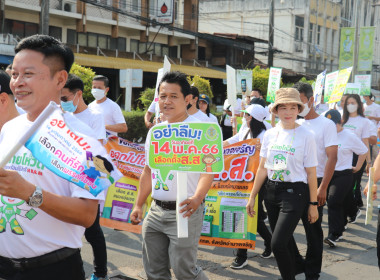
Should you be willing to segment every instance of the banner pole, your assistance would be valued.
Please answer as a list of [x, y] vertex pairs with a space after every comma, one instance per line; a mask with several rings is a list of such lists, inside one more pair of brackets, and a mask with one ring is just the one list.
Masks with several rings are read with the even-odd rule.
[[177, 220], [177, 230], [178, 238], [188, 238], [188, 218], [184, 218], [183, 213], [179, 213], [180, 208], [179, 205], [182, 201], [186, 200], [188, 195], [187, 190], [187, 173], [183, 172], [178, 172], [177, 179], [177, 198], [176, 202]]

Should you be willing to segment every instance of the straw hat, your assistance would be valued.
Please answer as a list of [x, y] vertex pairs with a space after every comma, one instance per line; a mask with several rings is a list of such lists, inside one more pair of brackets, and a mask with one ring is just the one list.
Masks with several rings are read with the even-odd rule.
[[294, 104], [300, 105], [300, 112], [302, 112], [304, 108], [304, 105], [301, 100], [299, 92], [294, 88], [279, 88], [275, 93], [275, 101], [272, 107], [271, 108], [271, 112], [273, 112], [278, 105], [283, 104], [296, 103]]

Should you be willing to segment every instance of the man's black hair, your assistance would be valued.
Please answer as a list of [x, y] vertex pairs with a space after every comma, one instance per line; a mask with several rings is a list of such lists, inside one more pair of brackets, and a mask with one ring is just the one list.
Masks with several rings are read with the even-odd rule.
[[66, 88], [71, 92], [73, 93], [77, 91], [77, 90], [81, 90], [83, 93], [84, 87], [83, 81], [76, 75], [74, 74], [69, 74], [68, 78], [64, 87], [65, 88]]
[[[197, 98], [196, 107], [198, 110], [199, 108], [199, 94], [200, 96], [198, 88], [194, 86], [191, 86], [190, 90], [191, 92], [192, 97], [193, 95], [193, 99], [196, 98]], [[192, 106], [188, 107], [188, 110], [190, 107]]]
[[11, 90], [9, 85], [10, 83], [10, 78], [8, 74], [5, 71], [1, 70], [0, 71], [0, 84], [1, 88], [0, 93], [5, 92], [9, 95], [13, 95], [12, 91]]
[[102, 75], [96, 75], [93, 79], [93, 81], [103, 81], [104, 84], [106, 88], [109, 87], [109, 79], [106, 77]]
[[182, 94], [183, 94], [185, 98], [187, 95], [192, 94], [190, 85], [187, 80], [187, 75], [183, 73], [176, 71], [172, 72], [169, 72], [164, 75], [161, 80], [159, 85], [159, 89], [163, 82], [174, 84], [178, 84], [180, 86]]
[[313, 90], [311, 85], [307, 83], [299, 82], [295, 84], [294, 84], [293, 88], [297, 89], [299, 91], [300, 95], [301, 93], [305, 95], [308, 100], [313, 96]]
[[265, 108], [266, 106], [266, 104], [264, 100], [260, 98], [255, 98], [257, 97], [253, 98], [252, 98], [250, 102], [250, 105], [255, 104], [261, 105], [261, 106]]
[[16, 45], [15, 50], [16, 54], [23, 50], [32, 50], [38, 52], [42, 54], [47, 58], [59, 59], [62, 64], [60, 68], [56, 69], [51, 69], [51, 74], [55, 74], [56, 72], [62, 70], [67, 70], [68, 74], [74, 61], [74, 55], [71, 49], [58, 40], [51, 36], [47, 35], [42, 35], [36, 34], [23, 39]]
[[260, 89], [256, 88], [255, 88], [250, 91], [252, 92], [253, 91], [257, 91], [261, 97], [262, 95], [263, 97], [262, 91]]

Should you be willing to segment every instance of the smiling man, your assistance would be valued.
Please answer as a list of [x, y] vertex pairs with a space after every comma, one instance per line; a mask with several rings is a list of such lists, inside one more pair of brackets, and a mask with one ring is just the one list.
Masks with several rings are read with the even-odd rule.
[[[172, 268], [177, 279], [209, 279], [197, 264], [197, 250], [203, 221], [204, 199], [211, 185], [214, 175], [208, 174], [193, 173], [187, 177], [187, 186], [188, 198], [180, 203], [180, 213], [188, 218], [189, 237], [178, 239], [177, 234], [176, 208], [177, 186], [177, 171], [171, 171], [168, 177], [172, 178], [171, 183], [163, 182], [163, 188], [154, 188], [160, 176], [159, 170], [152, 169], [146, 165], [141, 176], [136, 205], [131, 215], [131, 223], [136, 224], [140, 223], [143, 217], [143, 205], [151, 192], [153, 201], [148, 214], [144, 219], [142, 232], [143, 240], [143, 262], [146, 273], [149, 280], [156, 279], [172, 279], [170, 269]], [[168, 121], [163, 123], [178, 123], [201, 122], [188, 114], [186, 108], [192, 96], [189, 83], [187, 82], [186, 75], [178, 72], [168, 72], [162, 79], [159, 86], [159, 102], [160, 110]], [[151, 131], [149, 131], [146, 142], [146, 158], [149, 154]]]
[[[11, 279], [37, 279], [41, 280], [56, 279], [65, 279], [81, 280], [85, 279], [80, 251], [84, 229], [92, 225], [95, 219], [98, 201], [90, 193], [59, 177], [45, 168], [31, 153], [28, 149], [22, 147], [5, 167], [0, 169], [0, 233], [0, 278]], [[7, 153], [12, 146], [31, 126], [51, 100], [59, 104], [61, 91], [65, 83], [74, 58], [72, 51], [57, 40], [52, 37], [44, 35], [34, 35], [20, 41], [14, 50], [16, 54], [13, 62], [12, 75], [10, 85], [12, 91], [18, 100], [18, 105], [27, 112], [6, 123], [1, 130], [0, 139], [0, 155]], [[74, 121], [71, 125], [73, 131], [79, 130]]]

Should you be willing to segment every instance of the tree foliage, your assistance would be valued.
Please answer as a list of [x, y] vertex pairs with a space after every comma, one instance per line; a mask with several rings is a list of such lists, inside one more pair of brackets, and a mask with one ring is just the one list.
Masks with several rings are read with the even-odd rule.
[[95, 72], [90, 68], [82, 66], [74, 62], [70, 71], [71, 74], [74, 74], [81, 78], [84, 84], [83, 98], [87, 104], [93, 101], [95, 99], [94, 98], [91, 93], [93, 76], [94, 77], [95, 76]]
[[144, 110], [147, 110], [154, 98], [155, 90], [155, 88], [146, 88], [145, 90], [141, 92], [140, 97], [138, 98], [141, 102], [143, 104]]
[[209, 80], [201, 77], [197, 75], [195, 75], [192, 79], [189, 75], [188, 77], [188, 81], [190, 84], [191, 85], [197, 87], [197, 90], [198, 88], [200, 94], [205, 94], [211, 99], [213, 98], [213, 94], [211, 89], [210, 82]]

